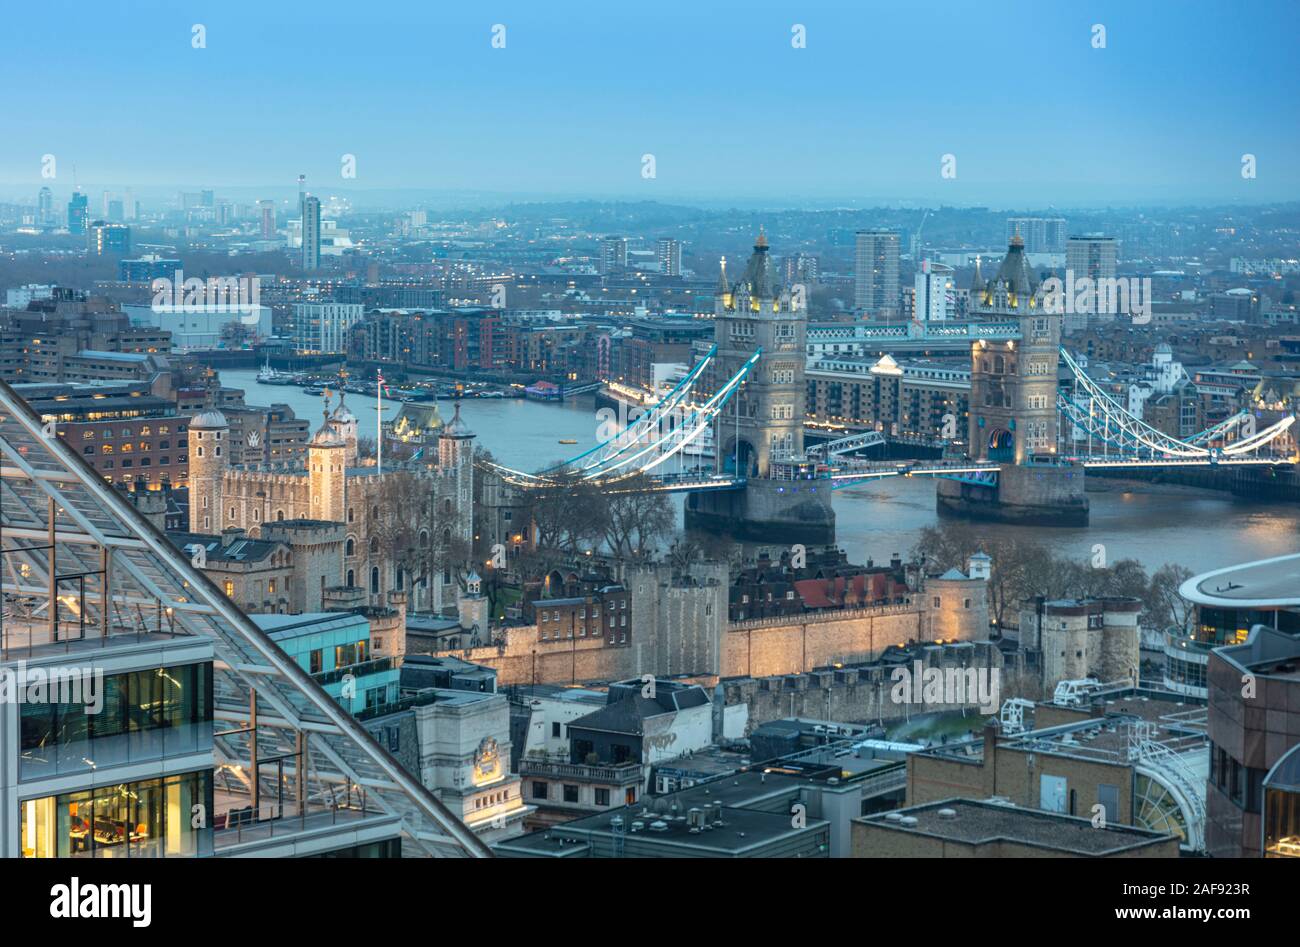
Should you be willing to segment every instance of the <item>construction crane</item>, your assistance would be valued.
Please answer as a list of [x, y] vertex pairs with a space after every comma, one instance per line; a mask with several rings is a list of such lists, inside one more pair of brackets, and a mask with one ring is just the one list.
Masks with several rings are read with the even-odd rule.
[[931, 211], [927, 208], [924, 213], [921, 221], [911, 238], [910, 256], [914, 264], [918, 264], [918, 257], [921, 247], [921, 237], [925, 223], [930, 215]]

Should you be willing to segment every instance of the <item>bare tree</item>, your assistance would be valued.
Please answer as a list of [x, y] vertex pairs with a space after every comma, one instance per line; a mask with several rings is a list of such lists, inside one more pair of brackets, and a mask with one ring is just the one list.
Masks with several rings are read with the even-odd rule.
[[1148, 607], [1147, 619], [1150, 626], [1162, 629], [1173, 628], [1185, 634], [1191, 630], [1195, 613], [1195, 605], [1180, 595], [1179, 590], [1182, 584], [1193, 575], [1191, 570], [1175, 563], [1162, 566], [1153, 574], [1147, 599]]
[[378, 508], [378, 518], [371, 524], [370, 535], [378, 541], [380, 554], [390, 559], [406, 578], [405, 587], [413, 590], [432, 575], [439, 561], [440, 545], [437, 541], [437, 526], [434, 515], [434, 498], [432, 484], [412, 471], [394, 470], [384, 474], [375, 502]]
[[580, 471], [561, 468], [550, 473], [542, 484], [528, 489], [525, 496], [525, 515], [534, 527], [536, 546], [558, 550], [575, 555], [603, 539], [605, 499], [596, 485], [584, 479]]
[[643, 472], [612, 485], [603, 494], [603, 503], [598, 509], [606, 548], [612, 554], [619, 557], [642, 556], [658, 540], [670, 534], [674, 524], [674, 511], [666, 493], [654, 489], [655, 483]]

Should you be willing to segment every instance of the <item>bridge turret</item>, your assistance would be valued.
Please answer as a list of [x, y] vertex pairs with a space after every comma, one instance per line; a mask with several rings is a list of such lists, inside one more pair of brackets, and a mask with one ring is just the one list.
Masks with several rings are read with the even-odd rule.
[[1061, 316], [1044, 310], [1037, 297], [1039, 287], [1023, 255], [1023, 241], [1014, 238], [997, 277], [990, 282], [987, 296], [994, 306], [986, 311], [1019, 322], [1019, 339], [977, 339], [972, 345], [972, 369], [969, 420], [969, 451], [973, 459], [1021, 464], [1056, 456], [1058, 443], [1057, 376], [1061, 331]]

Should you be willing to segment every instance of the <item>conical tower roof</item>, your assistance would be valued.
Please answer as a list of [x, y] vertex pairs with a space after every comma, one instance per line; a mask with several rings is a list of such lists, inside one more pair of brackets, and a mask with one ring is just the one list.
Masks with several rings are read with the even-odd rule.
[[764, 232], [760, 227], [760, 232], [756, 240], [740, 284], [737, 288], [739, 293], [762, 299], [773, 299], [779, 294], [780, 282], [774, 265], [769, 254], [769, 246]]
[[1039, 282], [1032, 270], [1025, 254], [1023, 238], [1016, 235], [1011, 238], [1006, 255], [994, 279], [994, 284], [1001, 284], [1005, 291], [1026, 298], [1031, 297], [1038, 288]]

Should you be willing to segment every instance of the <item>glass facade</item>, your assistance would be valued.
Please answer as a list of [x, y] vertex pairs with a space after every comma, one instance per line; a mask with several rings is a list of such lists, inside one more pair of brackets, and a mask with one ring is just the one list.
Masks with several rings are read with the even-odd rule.
[[1300, 858], [1300, 792], [1284, 789], [1267, 788], [1265, 803], [1265, 830], [1264, 847], [1265, 857], [1283, 857]]
[[1197, 620], [1192, 637], [1198, 643], [1214, 647], [1241, 643], [1245, 641], [1253, 625], [1262, 625], [1292, 634], [1300, 633], [1300, 612], [1283, 609], [1270, 609], [1264, 610], [1210, 607], [1202, 605], [1197, 610]]
[[21, 844], [23, 857], [89, 857], [112, 858], [202, 856], [212, 853], [212, 833], [209, 815], [213, 810], [212, 775], [210, 769], [158, 778], [21, 801]]
[[192, 664], [152, 669], [102, 677], [97, 701], [76, 703], [23, 703], [21, 713], [20, 782], [207, 750], [212, 748], [213, 721], [212, 664]]

